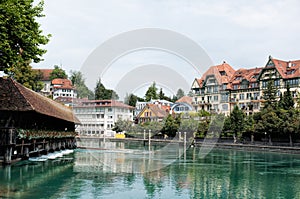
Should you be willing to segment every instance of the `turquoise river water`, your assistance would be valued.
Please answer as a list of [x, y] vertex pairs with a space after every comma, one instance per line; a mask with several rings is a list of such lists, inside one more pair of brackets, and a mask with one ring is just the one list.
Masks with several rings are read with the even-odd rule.
[[148, 146], [138, 146], [132, 143], [106, 142], [108, 143], [98, 143], [100, 148], [105, 150], [88, 150], [78, 149], [72, 154], [58, 159], [41, 162], [22, 161], [10, 166], [0, 167], [0, 198], [76, 198], [120, 198], [124, 199], [131, 198], [237, 198], [300, 198], [300, 155], [244, 151], [214, 149], [204, 157], [201, 156], [199, 148], [189, 148], [185, 153], [181, 146], [157, 147], [152, 146], [149, 151]]

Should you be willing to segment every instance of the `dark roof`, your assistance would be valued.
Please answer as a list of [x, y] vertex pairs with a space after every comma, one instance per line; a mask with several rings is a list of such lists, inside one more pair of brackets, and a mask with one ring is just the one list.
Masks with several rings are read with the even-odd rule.
[[52, 117], [67, 121], [76, 123], [80, 123], [79, 121], [73, 113], [72, 109], [65, 106], [39, 94], [29, 89], [18, 83], [10, 78], [0, 78], [0, 111], [17, 111], [21, 112], [26, 111], [34, 111], [41, 114]]

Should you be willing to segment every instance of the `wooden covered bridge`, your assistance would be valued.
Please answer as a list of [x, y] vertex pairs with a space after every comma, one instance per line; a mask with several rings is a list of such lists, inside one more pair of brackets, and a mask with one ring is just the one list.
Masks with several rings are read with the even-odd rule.
[[75, 138], [75, 125], [80, 123], [79, 121], [73, 113], [72, 109], [56, 102], [33, 91], [23, 86], [10, 78], [0, 78], [0, 162], [6, 164], [10, 164], [11, 162], [26, 158], [30, 156], [35, 156], [57, 150], [76, 147]]

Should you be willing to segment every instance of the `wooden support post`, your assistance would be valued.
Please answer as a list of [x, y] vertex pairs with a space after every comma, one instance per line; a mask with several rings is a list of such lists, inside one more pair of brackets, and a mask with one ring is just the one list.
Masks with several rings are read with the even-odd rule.
[[11, 146], [7, 146], [5, 149], [4, 159], [4, 163], [7, 164], [11, 164], [12, 149], [12, 147]]

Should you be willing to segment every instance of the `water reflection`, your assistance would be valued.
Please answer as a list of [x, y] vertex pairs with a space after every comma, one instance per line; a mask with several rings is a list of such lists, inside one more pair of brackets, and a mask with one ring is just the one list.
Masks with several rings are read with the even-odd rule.
[[[179, 146], [171, 148], [164, 153], [158, 153], [158, 157], [153, 153], [147, 153], [149, 147], [130, 143], [107, 143], [106, 150], [77, 150], [73, 156], [75, 161], [50, 161], [34, 163], [26, 162], [8, 167], [0, 168], [0, 198], [129, 198], [300, 198], [300, 159], [298, 155], [252, 152], [229, 150], [214, 150], [203, 159], [199, 158], [199, 149], [190, 147], [185, 156], [177, 156], [183, 148]], [[149, 169], [161, 165], [161, 169], [144, 172]], [[162, 147], [153, 147], [149, 152], [156, 152]], [[174, 159], [176, 155], [176, 161], [169, 165], [169, 159]]]

